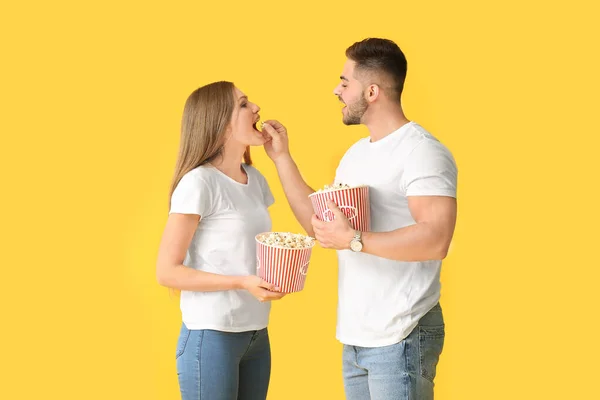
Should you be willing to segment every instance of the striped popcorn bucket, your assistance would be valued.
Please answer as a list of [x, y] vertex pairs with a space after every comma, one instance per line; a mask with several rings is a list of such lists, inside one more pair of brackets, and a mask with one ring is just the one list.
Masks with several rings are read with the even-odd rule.
[[369, 191], [368, 186], [355, 186], [357, 187], [330, 190], [326, 191], [312, 193], [309, 197], [312, 203], [316, 216], [321, 220], [328, 222], [334, 220], [334, 215], [327, 205], [327, 200], [331, 199], [345, 215], [348, 219], [353, 229], [358, 230], [363, 232], [370, 231], [370, 214]]
[[279, 291], [285, 293], [299, 292], [304, 288], [310, 259], [312, 251], [312, 247], [298, 248], [287, 248], [265, 244], [260, 241], [261, 235], [268, 235], [269, 232], [256, 235], [257, 265], [257, 275], [264, 280], [279, 287]]

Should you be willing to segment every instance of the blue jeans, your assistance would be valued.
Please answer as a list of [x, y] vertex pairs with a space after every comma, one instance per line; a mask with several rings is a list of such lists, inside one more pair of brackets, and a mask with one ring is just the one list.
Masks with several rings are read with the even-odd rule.
[[213, 330], [188, 330], [186, 326], [182, 324], [176, 352], [176, 359], [177, 371], [182, 400], [265, 400], [270, 380], [271, 362], [270, 344], [267, 329], [235, 333], [217, 331]]
[[423, 316], [413, 331], [401, 342], [388, 346], [369, 348], [345, 345], [343, 349], [343, 371], [346, 400], [432, 400], [436, 367], [443, 347], [445, 332], [442, 311], [438, 303], [433, 309]]

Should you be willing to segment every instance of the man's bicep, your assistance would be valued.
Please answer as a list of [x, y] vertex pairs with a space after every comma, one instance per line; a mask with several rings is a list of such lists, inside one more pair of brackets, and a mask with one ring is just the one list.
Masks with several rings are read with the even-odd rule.
[[414, 220], [418, 223], [425, 223], [430, 224], [440, 230], [445, 235], [452, 235], [456, 221], [457, 211], [457, 203], [456, 198], [448, 196], [408, 196], [408, 203], [409, 209]]

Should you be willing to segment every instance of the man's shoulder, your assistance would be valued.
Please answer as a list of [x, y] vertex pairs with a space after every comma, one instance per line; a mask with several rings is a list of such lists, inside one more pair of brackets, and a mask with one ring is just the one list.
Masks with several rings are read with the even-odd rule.
[[347, 158], [352, 157], [353, 154], [361, 154], [366, 145], [367, 147], [369, 142], [369, 137], [364, 137], [355, 142], [347, 149], [342, 158]]
[[440, 140], [427, 130], [420, 125], [415, 123], [412, 128], [404, 144], [408, 149], [409, 155], [415, 152], [417, 153], [436, 154], [443, 153], [451, 155], [450, 151]]
[[350, 146], [349, 150], [354, 149], [358, 147], [362, 147], [368, 145], [370, 138], [369, 136], [361, 138], [355, 142]]

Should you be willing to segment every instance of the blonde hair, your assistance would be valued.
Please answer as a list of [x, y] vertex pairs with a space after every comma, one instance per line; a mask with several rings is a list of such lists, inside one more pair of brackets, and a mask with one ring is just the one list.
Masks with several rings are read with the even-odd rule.
[[[231, 82], [221, 81], [209, 84], [199, 88], [190, 94], [185, 104], [182, 118], [180, 144], [175, 170], [171, 185], [169, 196], [169, 204], [173, 192], [184, 175], [193, 169], [212, 161], [222, 154], [227, 128], [231, 121], [236, 102], [234, 96], [235, 85]], [[243, 157], [245, 163], [251, 166], [250, 148], [247, 147]]]

